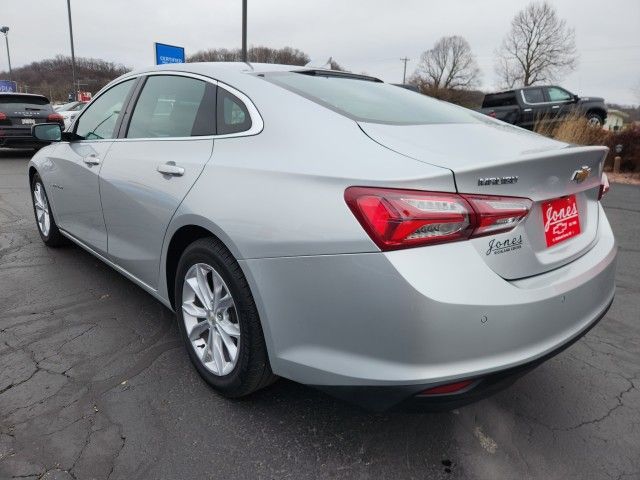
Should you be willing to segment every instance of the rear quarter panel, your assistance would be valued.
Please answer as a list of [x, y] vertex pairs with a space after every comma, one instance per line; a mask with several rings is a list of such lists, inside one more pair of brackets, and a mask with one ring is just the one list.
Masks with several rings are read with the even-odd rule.
[[183, 226], [195, 224], [207, 229], [221, 239], [237, 259], [332, 254], [379, 251], [344, 202], [344, 190], [351, 185], [387, 186], [455, 192], [453, 176], [450, 170], [425, 164], [394, 152], [369, 139], [355, 122], [261, 79], [250, 78], [247, 85], [234, 86], [250, 97], [258, 109], [264, 121], [264, 130], [255, 136], [215, 139], [211, 159], [175, 214], [165, 236], [162, 264], [165, 272], [167, 247], [174, 233]]

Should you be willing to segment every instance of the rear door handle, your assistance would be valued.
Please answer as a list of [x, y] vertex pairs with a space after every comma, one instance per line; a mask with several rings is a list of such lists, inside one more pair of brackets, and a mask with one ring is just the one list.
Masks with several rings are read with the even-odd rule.
[[89, 155], [85, 157], [83, 157], [83, 160], [85, 164], [90, 166], [95, 165], [99, 165], [100, 163], [100, 159], [95, 155]]
[[175, 176], [182, 176], [185, 172], [185, 168], [176, 165], [172, 161], [171, 163], [162, 164], [157, 167], [157, 171], [162, 174], [166, 175]]

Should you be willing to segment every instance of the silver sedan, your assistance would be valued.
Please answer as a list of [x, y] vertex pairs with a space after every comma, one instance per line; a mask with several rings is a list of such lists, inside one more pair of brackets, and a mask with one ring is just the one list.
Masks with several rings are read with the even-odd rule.
[[220, 393], [231, 398], [247, 395], [283, 377], [314, 386], [373, 409], [416, 404], [429, 408], [449, 408], [490, 394], [575, 341], [604, 316], [613, 299], [616, 245], [599, 200], [609, 187], [602, 170], [607, 148], [570, 146], [366, 76], [301, 67], [255, 64], [202, 63], [158, 67], [126, 74], [104, 87], [65, 132], [52, 123], [35, 125], [33, 135], [52, 144], [40, 150], [28, 165], [37, 226], [44, 242], [53, 248], [70, 240], [98, 257], [175, 311], [188, 353], [199, 374]]

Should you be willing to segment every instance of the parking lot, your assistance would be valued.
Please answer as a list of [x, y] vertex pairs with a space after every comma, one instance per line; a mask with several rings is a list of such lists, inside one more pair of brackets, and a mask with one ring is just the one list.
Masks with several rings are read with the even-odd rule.
[[66, 479], [246, 478], [460, 478], [631, 479], [640, 477], [640, 186], [614, 185], [604, 203], [619, 244], [616, 300], [607, 316], [585, 338], [494, 397], [449, 413], [368, 413], [307, 387], [283, 380], [243, 401], [228, 401], [216, 395], [195, 373], [180, 340], [172, 313], [132, 283], [79, 248], [47, 249], [39, 239], [33, 216], [25, 169], [31, 153], [0, 150], [0, 478]]

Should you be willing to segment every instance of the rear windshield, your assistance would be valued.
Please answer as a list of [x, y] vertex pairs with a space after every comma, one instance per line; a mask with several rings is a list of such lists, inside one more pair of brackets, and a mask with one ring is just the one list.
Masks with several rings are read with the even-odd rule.
[[516, 95], [514, 91], [505, 92], [485, 95], [482, 106], [482, 108], [491, 108], [507, 106], [517, 105]]
[[264, 78], [269, 81], [357, 121], [402, 125], [452, 123], [475, 123], [483, 121], [475, 112], [437, 100], [401, 87], [361, 78], [354, 78], [299, 72], [278, 72], [266, 74]]
[[4, 109], [13, 111], [28, 110], [44, 110], [48, 111], [52, 109], [48, 99], [44, 97], [21, 95], [0, 95], [0, 112]]

